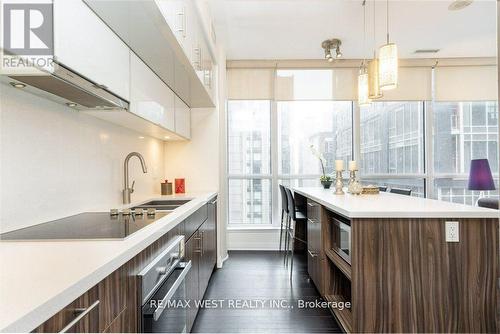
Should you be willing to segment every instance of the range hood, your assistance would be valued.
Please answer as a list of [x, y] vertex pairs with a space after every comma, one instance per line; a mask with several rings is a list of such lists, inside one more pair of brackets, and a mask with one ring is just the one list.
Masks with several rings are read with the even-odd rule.
[[53, 62], [53, 69], [49, 72], [39, 72], [35, 74], [10, 74], [8, 77], [12, 83], [19, 82], [25, 84], [27, 89], [38, 95], [42, 95], [58, 102], [67, 104], [73, 108], [80, 110], [105, 110], [128, 109], [129, 103], [106, 90], [106, 87], [97, 85], [60, 64]]

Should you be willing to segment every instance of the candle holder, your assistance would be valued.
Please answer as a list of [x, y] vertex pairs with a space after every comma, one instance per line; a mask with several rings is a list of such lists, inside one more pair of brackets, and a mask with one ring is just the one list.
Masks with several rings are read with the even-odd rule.
[[358, 195], [362, 193], [362, 186], [356, 178], [356, 174], [357, 170], [350, 170], [350, 177], [348, 185], [348, 192], [355, 195]]
[[343, 183], [342, 174], [343, 170], [338, 170], [336, 171], [335, 188], [335, 194], [338, 195], [343, 195], [344, 193], [343, 188], [344, 184]]

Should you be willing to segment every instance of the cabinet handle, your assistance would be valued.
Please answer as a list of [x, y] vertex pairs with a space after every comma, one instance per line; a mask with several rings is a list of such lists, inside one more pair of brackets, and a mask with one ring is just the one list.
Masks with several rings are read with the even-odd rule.
[[183, 38], [187, 37], [186, 36], [186, 19], [185, 8], [183, 8], [182, 11], [177, 14], [180, 19], [181, 27], [177, 29], [177, 32], [180, 32]]
[[200, 231], [201, 235], [201, 254], [203, 257], [204, 253], [204, 231]]
[[311, 207], [314, 207], [315, 205], [315, 204], [308, 202], [307, 201], [307, 205]]
[[194, 51], [196, 58], [197, 59], [193, 62], [196, 69], [196, 70], [200, 71], [201, 69], [201, 51], [200, 47], [196, 47], [195, 49], [194, 47]]
[[310, 256], [314, 258], [317, 257], [317, 253], [313, 252], [309, 250], [308, 249], [308, 254], [309, 252]]
[[208, 70], [207, 69], [204, 73], [204, 85], [209, 87], [210, 89], [211, 87], [211, 72]]
[[62, 329], [59, 333], [66, 333], [89, 313], [95, 308], [97, 307], [100, 301], [98, 299], [97, 301], [87, 308], [81, 308], [75, 309], [75, 313], [80, 313], [78, 316]]
[[313, 223], [313, 224], [317, 222], [316, 221], [312, 219], [308, 218], [308, 220], [307, 218], [308, 222]]

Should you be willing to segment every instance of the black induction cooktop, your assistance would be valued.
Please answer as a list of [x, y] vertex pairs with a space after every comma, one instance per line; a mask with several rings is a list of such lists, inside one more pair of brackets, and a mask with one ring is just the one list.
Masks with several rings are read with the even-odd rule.
[[112, 216], [108, 213], [98, 212], [89, 212], [67, 217], [60, 219], [25, 228], [1, 234], [0, 235], [0, 240], [4, 241], [11, 240], [78, 240], [93, 239], [97, 240], [118, 239], [123, 239], [146, 226], [167, 215], [169, 212], [156, 212], [154, 216], [145, 214], [141, 215], [126, 215], [120, 214], [116, 216]]

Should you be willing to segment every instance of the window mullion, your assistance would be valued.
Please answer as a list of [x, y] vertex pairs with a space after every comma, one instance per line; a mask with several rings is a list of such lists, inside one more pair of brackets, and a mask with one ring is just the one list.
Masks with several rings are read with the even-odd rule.
[[[278, 168], [279, 164], [278, 151], [278, 121], [277, 102], [273, 93], [273, 98], [271, 101], [271, 115], [270, 119], [271, 125], [270, 127], [271, 131], [271, 179], [272, 177], [271, 185], [272, 193], [271, 220], [271, 224], [277, 226], [280, 224], [279, 219], [280, 219], [279, 210], [280, 203], [278, 189]], [[273, 71], [273, 75], [272, 86], [273, 92], [275, 92], [275, 84], [277, 72], [276, 69]]]

